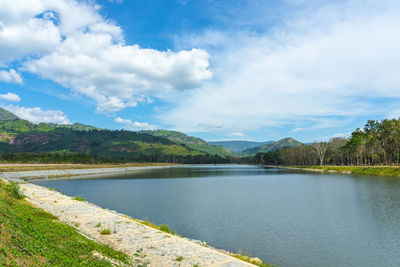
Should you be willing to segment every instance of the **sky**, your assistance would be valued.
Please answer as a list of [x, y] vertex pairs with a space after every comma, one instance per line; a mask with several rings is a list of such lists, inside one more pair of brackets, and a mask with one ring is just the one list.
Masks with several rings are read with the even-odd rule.
[[0, 2], [0, 105], [24, 119], [34, 122], [74, 123], [78, 122], [103, 128], [136, 130], [159, 129], [176, 130], [208, 140], [247, 140], [258, 141], [277, 140], [289, 136], [304, 142], [347, 136], [370, 119], [399, 118], [400, 111], [400, 0], [193, 0], [112, 0], [83, 1], [71, 0], [14, 0]]

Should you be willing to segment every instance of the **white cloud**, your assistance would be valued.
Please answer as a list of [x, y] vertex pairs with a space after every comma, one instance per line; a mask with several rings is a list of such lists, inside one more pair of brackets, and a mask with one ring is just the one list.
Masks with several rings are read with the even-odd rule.
[[6, 94], [0, 94], [0, 99], [1, 99], [11, 102], [19, 102], [21, 101], [20, 97], [16, 94], [9, 92]]
[[348, 132], [346, 133], [337, 133], [332, 135], [320, 137], [316, 137], [314, 140], [314, 141], [321, 142], [327, 142], [334, 138], [349, 138], [351, 136], [352, 132]]
[[235, 32], [224, 33], [218, 32], [207, 32], [202, 36], [193, 36], [190, 44], [217, 49], [209, 50], [215, 62], [214, 72], [216, 79], [200, 88], [179, 98], [172, 109], [163, 111], [159, 119], [179, 130], [196, 132], [203, 131], [246, 131], [271, 126], [277, 126], [307, 121], [313, 124], [323, 123], [324, 120], [340, 120], [361, 115], [377, 115], [377, 110], [383, 115], [389, 107], [387, 101], [400, 100], [400, 54], [397, 49], [400, 45], [400, 3], [396, 1], [341, 1], [311, 9], [288, 20], [287, 24], [278, 26], [263, 33]]
[[3, 82], [12, 83], [16, 83], [21, 84], [22, 82], [22, 78], [14, 69], [10, 69], [9, 71], [4, 70], [0, 70], [0, 81]]
[[127, 129], [134, 130], [152, 130], [156, 128], [156, 126], [154, 125], [150, 125], [150, 124], [146, 122], [142, 122], [132, 121], [128, 119], [125, 119], [118, 117], [116, 119], [115, 117], [115, 122], [119, 123], [124, 124]]
[[241, 132], [235, 132], [227, 134], [227, 136], [234, 137], [241, 137], [245, 136], [245, 134]]
[[37, 74], [43, 78], [52, 80], [72, 90], [73, 93], [82, 95], [94, 100], [97, 104], [97, 112], [110, 112], [133, 106], [150, 96], [176, 90], [183, 90], [198, 87], [202, 81], [211, 77], [211, 73], [208, 69], [209, 63], [209, 56], [206, 51], [199, 49], [194, 49], [175, 52], [141, 48], [137, 45], [125, 45], [121, 28], [113, 22], [102, 17], [99, 12], [100, 7], [91, 1], [80, 2], [73, 0], [15, 0], [15, 1], [0, 1], [0, 65], [19, 59], [23, 61], [22, 70]]
[[70, 122], [66, 115], [62, 111], [58, 110], [43, 110], [39, 107], [35, 107], [31, 108], [15, 105], [8, 105], [3, 107], [16, 115], [21, 118], [30, 121], [34, 123], [38, 123], [42, 122], [49, 123], [68, 124]]

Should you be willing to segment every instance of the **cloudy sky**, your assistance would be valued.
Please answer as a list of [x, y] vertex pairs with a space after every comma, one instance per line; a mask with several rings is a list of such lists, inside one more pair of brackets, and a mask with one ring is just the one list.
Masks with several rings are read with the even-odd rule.
[[0, 105], [21, 117], [34, 122], [83, 123], [105, 128], [138, 130], [159, 128], [177, 130], [209, 140], [273, 140], [290, 136], [306, 142], [337, 136], [344, 136], [370, 119], [400, 117], [400, 0], [235, 0], [107, 0], [87, 1], [65, 0], [14, 0], [0, 2]]

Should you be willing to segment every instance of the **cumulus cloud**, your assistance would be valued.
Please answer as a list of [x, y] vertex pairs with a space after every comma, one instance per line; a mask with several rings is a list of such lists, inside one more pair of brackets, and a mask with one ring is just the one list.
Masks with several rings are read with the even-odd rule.
[[127, 129], [136, 130], [152, 130], [156, 128], [156, 126], [154, 125], [150, 125], [150, 124], [146, 122], [142, 122], [132, 121], [128, 119], [125, 119], [118, 117], [116, 119], [115, 117], [115, 122], [119, 123], [124, 124]]
[[10, 83], [14, 83], [21, 84], [22, 82], [22, 78], [14, 69], [10, 69], [9, 71], [4, 70], [0, 70], [0, 81]]
[[30, 121], [34, 123], [39, 123], [43, 122], [48, 123], [69, 124], [70, 122], [66, 115], [62, 111], [58, 110], [43, 110], [39, 107], [34, 107], [32, 108], [15, 105], [8, 105], [3, 107], [16, 115], [21, 118]]
[[[193, 45], [208, 47], [216, 65], [214, 72], [216, 79], [175, 102], [176, 106], [160, 115], [160, 120], [181, 130], [197, 132], [202, 131], [248, 131], [264, 127], [308, 122], [316, 124], [362, 115], [385, 114], [389, 108], [388, 101], [399, 101], [400, 71], [400, 55], [397, 50], [400, 45], [400, 2], [389, 1], [340, 1], [314, 7], [285, 20], [287, 22], [261, 33], [247, 32], [206, 32], [202, 35], [189, 38]], [[324, 127], [331, 127], [325, 123]]]
[[66, 53], [57, 51], [50, 55], [26, 63], [24, 69], [31, 72], [39, 74], [43, 77], [56, 81], [66, 87], [71, 88], [76, 92], [94, 99], [98, 104], [98, 111], [116, 111], [127, 107], [136, 106], [137, 102], [142, 102], [145, 96], [153, 95], [164, 91], [181, 90], [193, 88], [199, 85], [202, 80], [208, 78], [211, 74], [207, 69], [209, 56], [204, 50], [193, 49], [189, 51], [172, 52], [170, 51], [162, 52], [150, 49], [142, 49], [138, 46], [129, 46], [113, 45], [110, 37], [106, 35], [82, 34], [73, 39], [65, 40], [61, 46], [66, 51], [76, 50], [71, 53]]
[[211, 73], [209, 69], [209, 56], [206, 51], [199, 49], [193, 49], [181, 51], [162, 51], [141, 48], [137, 45], [127, 45], [124, 40], [121, 28], [113, 22], [102, 17], [99, 12], [100, 7], [91, 1], [80, 2], [73, 0], [17, 0], [15, 1], [0, 1], [0, 65], [18, 59], [23, 61], [22, 70], [37, 74], [43, 78], [53, 80], [76, 93], [94, 100], [97, 104], [97, 112], [112, 112], [128, 107], [132, 107], [154, 95], [172, 91], [190, 89], [199, 86], [202, 81], [211, 77]]
[[16, 94], [9, 92], [6, 94], [0, 94], [0, 99], [5, 100], [11, 102], [19, 102], [21, 101], [20, 97]]

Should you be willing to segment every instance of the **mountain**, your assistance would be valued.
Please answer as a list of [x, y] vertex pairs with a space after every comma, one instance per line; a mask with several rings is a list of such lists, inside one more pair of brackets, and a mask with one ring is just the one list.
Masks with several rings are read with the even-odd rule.
[[304, 143], [302, 143], [292, 138], [285, 138], [278, 141], [270, 143], [255, 147], [247, 149], [242, 152], [242, 154], [247, 155], [254, 155], [260, 152], [266, 152], [273, 151], [284, 148], [289, 147], [295, 147], [300, 146]]
[[212, 155], [227, 156], [235, 156], [235, 153], [222, 146], [211, 144], [200, 138], [189, 136], [181, 132], [176, 131], [160, 130], [150, 130], [146, 131], [142, 131], [142, 132], [153, 135], [153, 136], [162, 137], [166, 138], [176, 143], [183, 144], [193, 149], [207, 153]]
[[19, 119], [19, 117], [18, 117], [14, 114], [2, 108], [0, 108], [0, 121], [7, 121]]
[[240, 153], [244, 150], [250, 148], [256, 147], [261, 145], [273, 143], [274, 141], [259, 142], [245, 141], [212, 141], [207, 143], [224, 147], [229, 150], [236, 153]]
[[1, 119], [0, 122], [0, 152], [5, 153], [53, 153], [64, 155], [83, 155], [105, 159], [114, 162], [132, 162], [136, 161], [161, 162], [202, 163], [209, 163], [226, 162], [227, 160], [220, 157], [191, 147], [181, 142], [173, 141], [168, 138], [147, 133], [122, 130], [114, 130], [100, 129], [95, 127], [77, 123], [62, 125], [50, 123], [45, 123], [35, 124], [25, 120], [20, 119], [12, 113], [0, 108]]

